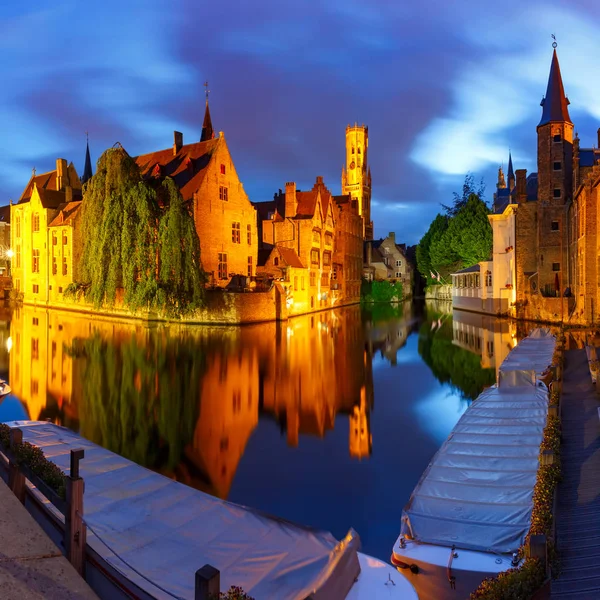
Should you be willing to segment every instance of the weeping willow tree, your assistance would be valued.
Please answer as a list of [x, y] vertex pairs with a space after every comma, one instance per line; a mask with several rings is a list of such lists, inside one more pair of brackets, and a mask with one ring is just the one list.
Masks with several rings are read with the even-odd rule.
[[194, 224], [173, 181], [167, 178], [158, 191], [166, 209], [160, 210], [156, 190], [142, 179], [138, 166], [121, 146], [106, 151], [99, 159], [96, 173], [86, 187], [82, 209], [82, 225], [84, 245], [81, 261], [82, 286], [97, 310], [103, 306], [114, 306], [119, 289], [123, 290], [123, 305], [133, 311], [152, 308], [164, 311], [169, 316], [181, 316], [202, 306], [204, 294], [204, 277], [200, 262], [200, 246]]
[[162, 185], [162, 192], [168, 208], [160, 219], [159, 234], [160, 258], [159, 283], [159, 304], [167, 314], [174, 316], [190, 313], [202, 306], [204, 297], [204, 275], [200, 262], [200, 245], [194, 223], [187, 210], [180, 193], [172, 179], [166, 178]]

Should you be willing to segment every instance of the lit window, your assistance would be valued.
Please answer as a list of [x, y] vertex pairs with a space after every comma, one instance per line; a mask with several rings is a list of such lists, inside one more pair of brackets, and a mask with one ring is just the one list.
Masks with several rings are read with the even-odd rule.
[[321, 239], [321, 235], [320, 231], [316, 230], [313, 230], [313, 243], [319, 244], [320, 246]]
[[247, 267], [247, 271], [248, 277], [252, 277], [253, 273], [253, 263], [252, 256], [249, 256], [248, 258]]
[[227, 253], [218, 253], [218, 278], [222, 280], [227, 279], [228, 276], [227, 271]]
[[318, 249], [312, 249], [311, 252], [311, 263], [314, 264], [319, 265], [320, 259], [320, 254]]
[[237, 244], [241, 243], [240, 230], [240, 224], [239, 222], [236, 222], [232, 223], [232, 242]]
[[54, 255], [52, 258], [52, 273], [53, 275], [57, 275], [57, 259]]
[[62, 275], [65, 276], [68, 274], [67, 260], [66, 257], [63, 257], [62, 262]]
[[33, 284], [32, 287], [32, 291], [34, 294], [38, 294], [39, 292], [39, 285], [37, 284]]
[[251, 245], [252, 241], [252, 229], [250, 224], [248, 224], [247, 227], [247, 241], [248, 245]]
[[329, 266], [331, 263], [331, 253], [329, 252], [324, 252], [323, 255], [323, 262], [324, 266]]
[[313, 287], [316, 285], [316, 273], [315, 271], [311, 271], [310, 274], [310, 286]]
[[402, 260], [397, 260], [396, 262], [396, 266], [399, 267], [403, 266], [402, 265]]
[[52, 244], [53, 246], [57, 245], [57, 235], [56, 231], [53, 231], [52, 234]]
[[294, 291], [298, 291], [298, 276], [295, 276], [294, 279]]
[[39, 273], [40, 257], [40, 253], [39, 249], [34, 249], [32, 252], [32, 272], [35, 273]]
[[16, 237], [19, 238], [21, 237], [21, 217], [19, 216], [17, 216], [16, 221]]
[[305, 290], [305, 278], [303, 275], [301, 278], [301, 289], [304, 290]]
[[67, 233], [66, 230], [63, 230], [62, 235], [62, 241], [63, 245], [67, 245], [68, 241]]
[[395, 276], [397, 277], [395, 278], [401, 278], [402, 274], [401, 272], [396, 272]]
[[39, 232], [40, 227], [40, 223], [39, 214], [35, 213], [34, 212], [32, 219], [32, 228], [33, 232]]
[[16, 266], [17, 268], [21, 268], [21, 247], [18, 245], [16, 248]]
[[219, 189], [219, 199], [223, 201], [228, 201], [228, 188], [224, 186], [220, 186]]

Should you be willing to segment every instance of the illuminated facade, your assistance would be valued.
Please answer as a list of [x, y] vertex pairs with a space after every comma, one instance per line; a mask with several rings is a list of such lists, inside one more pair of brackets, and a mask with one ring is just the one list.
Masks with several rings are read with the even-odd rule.
[[346, 129], [346, 163], [342, 171], [342, 194], [351, 196], [358, 204], [358, 212], [362, 219], [363, 236], [365, 240], [373, 240], [373, 223], [371, 219], [371, 172], [368, 163], [368, 126], [355, 124], [354, 126], [348, 125]]
[[17, 292], [21, 292], [25, 303], [47, 303], [54, 300], [60, 300], [66, 287], [77, 275], [78, 264], [74, 257], [78, 242], [74, 227], [81, 202], [81, 182], [72, 163], [68, 165], [65, 159], [56, 159], [56, 170], [39, 175], [33, 174], [17, 204], [11, 205], [11, 222], [15, 224], [11, 230], [12, 268], [13, 286]]
[[139, 156], [135, 158], [145, 180], [157, 184], [166, 177], [171, 177], [181, 192], [184, 201], [190, 205], [200, 242], [202, 267], [208, 275], [210, 284], [223, 288], [230, 282], [232, 275], [254, 276], [256, 272], [258, 244], [256, 211], [249, 200], [237, 173], [223, 133], [219, 132], [218, 137], [214, 137], [207, 100], [204, 124], [200, 142], [183, 145], [183, 134], [174, 131], [174, 147]]
[[258, 271], [275, 279], [281, 279], [289, 297], [289, 315], [300, 314], [358, 301], [360, 297], [360, 280], [362, 269], [362, 245], [361, 222], [357, 209], [357, 204], [347, 196], [333, 196], [324, 184], [322, 177], [318, 177], [311, 191], [299, 191], [294, 182], [286, 183], [285, 192], [281, 191], [269, 202], [255, 203], [259, 218], [259, 232], [261, 236], [261, 260]]

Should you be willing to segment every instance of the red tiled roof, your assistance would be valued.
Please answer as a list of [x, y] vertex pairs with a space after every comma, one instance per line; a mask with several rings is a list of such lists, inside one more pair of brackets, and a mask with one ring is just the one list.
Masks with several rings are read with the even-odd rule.
[[64, 191], [59, 191], [51, 189], [37, 188], [42, 206], [46, 209], [54, 209], [58, 208], [61, 204], [65, 203], [66, 195]]
[[310, 191], [308, 192], [297, 192], [296, 195], [297, 203], [297, 207], [296, 214], [299, 216], [306, 216], [311, 217], [314, 215], [316, 207], [318, 194], [317, 191]]
[[289, 248], [283, 247], [276, 247], [280, 255], [284, 262], [289, 266], [299, 268], [304, 268], [302, 263], [298, 255], [295, 250]]
[[71, 224], [73, 220], [78, 212], [82, 204], [80, 200], [61, 204], [58, 208], [59, 212], [49, 225], [49, 227], [67, 225]]
[[55, 169], [54, 171], [32, 176], [29, 181], [19, 200], [19, 203], [29, 201], [33, 193], [34, 184], [38, 186], [38, 190], [47, 189], [56, 190], [56, 181], [57, 173]]
[[[200, 187], [213, 154], [221, 139], [217, 138], [212, 140], [183, 145], [177, 154], [173, 155], [173, 147], [133, 158], [140, 169], [143, 179], [150, 181], [155, 180], [160, 181], [166, 177], [171, 177], [180, 190], [184, 201], [191, 200], [194, 194]], [[159, 165], [159, 172], [158, 176], [154, 174], [154, 168]]]

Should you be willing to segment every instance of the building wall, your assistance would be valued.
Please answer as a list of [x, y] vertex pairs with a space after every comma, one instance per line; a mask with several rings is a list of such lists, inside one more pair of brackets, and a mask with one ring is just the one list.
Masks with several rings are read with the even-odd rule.
[[81, 244], [74, 244], [75, 240], [81, 240], [81, 228], [78, 222], [48, 227], [48, 242], [49, 254], [48, 259], [49, 281], [48, 302], [61, 302], [66, 289], [72, 282], [76, 281], [75, 272], [79, 270], [79, 265], [82, 249]]
[[516, 254], [515, 250], [516, 240], [516, 205], [510, 203], [502, 214], [493, 214], [489, 216], [493, 232], [493, 261], [489, 263], [488, 269], [492, 275], [492, 292], [491, 297], [495, 300], [494, 304], [498, 307], [498, 311], [504, 314], [508, 313], [514, 316], [515, 310], [517, 282], [516, 277]]
[[[256, 211], [250, 202], [236, 171], [224, 137], [221, 132], [221, 138], [207, 168], [207, 172], [199, 189], [194, 196], [194, 218], [200, 241], [202, 266], [214, 284], [220, 286], [226, 285], [231, 275], [235, 274], [246, 275], [256, 273], [258, 244], [257, 235], [257, 218]], [[219, 278], [219, 253], [227, 255], [227, 278]], [[233, 236], [233, 223], [239, 224], [239, 244]], [[227, 189], [227, 201], [221, 199], [223, 189]], [[248, 233], [250, 233], [250, 243], [248, 243]], [[221, 173], [223, 164], [225, 173]]]

